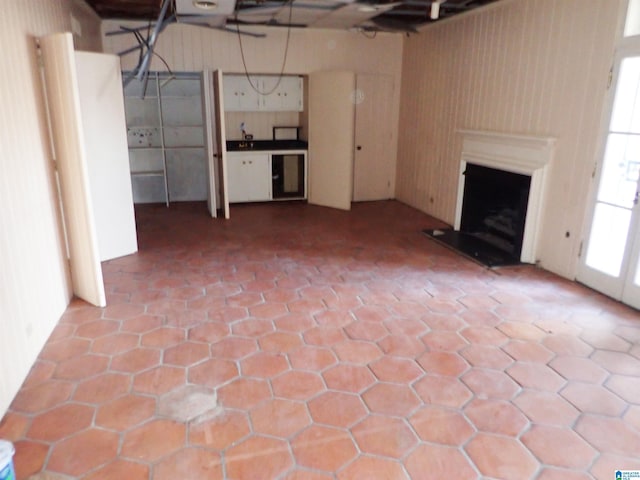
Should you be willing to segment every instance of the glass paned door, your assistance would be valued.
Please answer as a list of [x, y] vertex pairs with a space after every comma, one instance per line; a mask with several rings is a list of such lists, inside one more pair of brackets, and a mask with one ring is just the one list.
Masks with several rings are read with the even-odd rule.
[[582, 282], [615, 298], [623, 300], [640, 308], [640, 291], [634, 299], [635, 288], [640, 290], [640, 263], [638, 259], [640, 225], [638, 219], [638, 195], [640, 175], [640, 56], [624, 57], [618, 63], [618, 80], [613, 98], [609, 127], [606, 133], [606, 144], [599, 174], [599, 181], [594, 203], [590, 231], [587, 238], [586, 251], [578, 278]]

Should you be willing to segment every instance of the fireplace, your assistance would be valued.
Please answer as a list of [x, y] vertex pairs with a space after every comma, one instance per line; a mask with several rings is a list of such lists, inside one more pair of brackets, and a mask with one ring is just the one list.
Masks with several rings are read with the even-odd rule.
[[465, 171], [465, 181], [460, 226], [459, 231], [474, 237], [503, 251], [517, 261], [521, 254], [531, 177], [529, 176], [482, 166], [468, 162]]
[[535, 263], [537, 259], [537, 246], [540, 229], [547, 171], [552, 158], [555, 138], [506, 134], [491, 132], [462, 130], [463, 142], [454, 229], [433, 231], [430, 235], [467, 255], [489, 266], [507, 265], [517, 263]]

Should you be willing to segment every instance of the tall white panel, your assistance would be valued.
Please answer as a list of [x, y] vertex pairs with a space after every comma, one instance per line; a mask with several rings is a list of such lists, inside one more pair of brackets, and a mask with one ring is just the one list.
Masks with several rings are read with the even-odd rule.
[[75, 58], [87, 165], [95, 222], [100, 260], [103, 261], [137, 252], [137, 241], [127, 143], [125, 112], [119, 58], [113, 55], [100, 54], [87, 52], [75, 52]]
[[44, 66], [45, 86], [51, 121], [51, 126], [61, 187], [66, 231], [70, 257], [71, 275], [74, 293], [79, 297], [97, 306], [106, 306], [106, 300], [99, 251], [93, 203], [91, 196], [83, 125], [82, 123], [72, 35], [65, 33], [48, 35], [40, 39]]

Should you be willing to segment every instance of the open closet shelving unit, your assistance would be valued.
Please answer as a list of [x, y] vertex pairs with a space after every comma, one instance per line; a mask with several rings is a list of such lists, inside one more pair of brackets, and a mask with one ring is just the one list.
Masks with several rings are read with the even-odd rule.
[[207, 199], [207, 169], [204, 142], [204, 123], [202, 110], [201, 73], [184, 72], [171, 74], [164, 72], [150, 72], [145, 89], [145, 82], [134, 80], [124, 87], [127, 131], [134, 203], [164, 203], [168, 206], [172, 201], [198, 201]]

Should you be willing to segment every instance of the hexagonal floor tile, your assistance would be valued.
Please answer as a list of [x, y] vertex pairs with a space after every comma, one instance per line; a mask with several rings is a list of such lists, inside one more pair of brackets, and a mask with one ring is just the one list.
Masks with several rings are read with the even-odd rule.
[[613, 375], [606, 383], [606, 387], [628, 402], [633, 404], [640, 405], [640, 377], [634, 377], [618, 375]]
[[608, 376], [608, 372], [603, 369], [590, 359], [580, 357], [558, 356], [552, 360], [548, 365], [552, 368], [566, 379], [569, 380], [592, 383], [600, 383]]
[[95, 409], [85, 405], [69, 403], [65, 404], [48, 411], [35, 417], [32, 422], [27, 434], [30, 439], [48, 442], [54, 442], [88, 428], [92, 422]]
[[487, 345], [478, 345], [474, 344], [467, 347], [460, 351], [460, 355], [467, 360], [469, 364], [476, 367], [503, 370], [515, 361], [502, 350], [498, 347]]
[[613, 418], [596, 416], [589, 414], [584, 414], [579, 419], [574, 428], [575, 432], [580, 435], [599, 451], [605, 453], [609, 453], [617, 455], [637, 457], [637, 452], [640, 451], [640, 432], [635, 431], [632, 427], [619, 418]]
[[376, 415], [370, 415], [352, 428], [353, 435], [361, 451], [371, 454], [385, 456], [395, 458], [401, 458], [411, 451], [414, 446], [418, 443], [416, 436], [402, 419]]
[[337, 476], [338, 480], [368, 479], [377, 478], [382, 478], [400, 480], [409, 478], [401, 464], [395, 461], [373, 457], [359, 456], [356, 460], [343, 470]]
[[439, 480], [449, 478], [468, 480], [478, 479], [478, 476], [475, 470], [459, 449], [453, 447], [441, 446], [426, 444], [420, 444], [408, 457], [405, 462], [407, 470], [411, 478], [425, 480]]
[[188, 377], [189, 381], [195, 384], [216, 388], [228, 382], [237, 377], [239, 373], [235, 362], [231, 360], [217, 359], [210, 359], [189, 368], [188, 371]]
[[561, 391], [561, 395], [581, 411], [611, 416], [618, 416], [626, 409], [627, 405], [624, 401], [614, 394], [600, 385], [586, 384], [576, 382], [572, 382], [566, 388]]
[[517, 362], [506, 370], [507, 374], [515, 380], [522, 387], [535, 389], [543, 391], [557, 392], [567, 381], [546, 365]]
[[52, 450], [47, 466], [49, 470], [69, 475], [75, 477], [79, 477], [89, 471], [115, 458], [118, 452], [119, 434], [99, 429], [89, 429], [55, 444]]
[[409, 387], [405, 385], [382, 383], [377, 383], [364, 393], [362, 397], [366, 404], [372, 412], [398, 416], [407, 416], [417, 408], [422, 402]]
[[252, 376], [266, 378], [272, 378], [289, 369], [288, 363], [284, 354], [278, 353], [259, 352], [242, 360], [241, 365], [242, 374], [246, 376]]
[[143, 346], [165, 348], [183, 342], [186, 336], [185, 329], [174, 327], [163, 327], [151, 331], [142, 335], [141, 339], [141, 343]]
[[218, 450], [223, 450], [233, 445], [251, 433], [249, 422], [246, 414], [231, 410], [223, 411], [220, 414], [189, 426], [189, 442], [193, 445], [197, 445]]
[[235, 479], [264, 478], [276, 478], [294, 465], [287, 443], [277, 439], [258, 436], [253, 436], [226, 450], [225, 454], [226, 470], [228, 476]]
[[584, 468], [591, 464], [597, 453], [591, 446], [570, 429], [538, 425], [534, 425], [531, 429], [522, 436], [521, 440], [538, 459], [543, 463], [549, 465], [566, 468]]
[[298, 465], [332, 473], [338, 470], [357, 456], [357, 451], [349, 434], [345, 431], [337, 428], [312, 425], [294, 438], [291, 442], [291, 446]]
[[338, 362], [333, 351], [328, 348], [311, 346], [305, 345], [292, 352], [289, 352], [287, 356], [293, 368], [300, 370], [305, 370], [317, 372], [322, 371]]
[[289, 371], [275, 378], [271, 381], [275, 396], [295, 400], [306, 400], [314, 396], [325, 389], [324, 385], [320, 377], [315, 373], [300, 371]]
[[562, 426], [565, 425], [572, 425], [578, 417], [580, 413], [575, 407], [558, 395], [554, 393], [526, 390], [521, 393], [513, 402], [532, 422], [541, 424]]
[[51, 408], [64, 402], [69, 399], [74, 388], [73, 383], [65, 381], [51, 380], [30, 388], [22, 389], [18, 392], [11, 405], [13, 409], [19, 412], [24, 412], [33, 413]]
[[245, 338], [232, 336], [234, 337], [227, 337], [215, 343], [210, 346], [211, 352], [211, 356], [213, 357], [237, 360], [245, 357], [257, 351], [258, 349], [256, 341]]
[[425, 403], [457, 408], [463, 406], [473, 395], [471, 391], [457, 378], [428, 374], [414, 384], [414, 388], [420, 397]]
[[138, 373], [158, 365], [161, 357], [161, 353], [159, 350], [147, 348], [137, 348], [135, 349], [116, 356], [112, 359], [110, 367], [112, 370], [131, 373]]
[[458, 376], [468, 369], [469, 367], [465, 360], [460, 355], [456, 353], [434, 351], [425, 353], [418, 358], [418, 362], [426, 372], [431, 373], [448, 376]]
[[333, 349], [338, 357], [341, 361], [361, 365], [365, 365], [381, 357], [383, 354], [376, 344], [371, 342], [351, 340], [347, 340], [334, 346]]
[[511, 399], [519, 391], [519, 387], [509, 376], [502, 372], [494, 370], [480, 369], [474, 368], [465, 374], [461, 379], [466, 386], [480, 398], [495, 398], [507, 400]]
[[126, 433], [122, 444], [121, 455], [128, 458], [153, 462], [181, 448], [185, 445], [186, 432], [185, 425], [169, 420], [159, 420], [153, 420]]
[[377, 378], [381, 381], [399, 383], [410, 383], [421, 377], [424, 373], [423, 369], [413, 360], [404, 358], [389, 356], [385, 356], [370, 364], [369, 366]]
[[419, 339], [413, 336], [394, 334], [396, 335], [389, 335], [378, 342], [378, 345], [384, 354], [416, 359], [428, 349]]
[[509, 480], [517, 478], [531, 478], [533, 474], [538, 468], [539, 464], [529, 452], [516, 439], [488, 434], [480, 433], [465, 446], [466, 451], [482, 474], [496, 479]]
[[465, 414], [478, 430], [486, 432], [512, 436], [518, 436], [525, 428], [529, 426], [529, 420], [510, 402], [499, 400], [487, 400], [478, 398], [471, 401], [464, 409]]
[[[87, 480], [108, 480], [116, 478], [124, 478], [134, 480], [143, 480], [149, 478], [149, 466], [134, 462], [118, 459], [102, 467], [83, 478]], [[41, 479], [44, 480], [48, 480], [48, 477]]]
[[210, 413], [218, 408], [216, 392], [211, 389], [202, 386], [190, 385], [186, 385], [161, 396], [158, 402], [158, 414], [162, 416], [182, 422], [188, 422], [202, 416]]
[[437, 406], [426, 406], [419, 410], [410, 417], [409, 421], [422, 440], [428, 441], [433, 443], [456, 446], [464, 444], [476, 431], [458, 411]]
[[73, 395], [74, 400], [81, 402], [99, 404], [104, 403], [128, 392], [131, 384], [131, 378], [129, 375], [113, 373], [106, 373], [79, 383]]
[[223, 479], [222, 461], [218, 453], [199, 448], [185, 448], [167, 457], [154, 466], [153, 480], [173, 480], [179, 478], [204, 478], [212, 480]]
[[221, 404], [225, 407], [244, 409], [249, 409], [255, 406], [265, 400], [271, 398], [271, 392], [268, 384], [265, 380], [241, 377], [232, 381], [218, 389], [218, 397]]
[[156, 406], [156, 401], [152, 398], [146, 396], [134, 395], [127, 395], [118, 398], [100, 407], [96, 413], [95, 423], [100, 426], [118, 431], [123, 431], [145, 421], [154, 415]]
[[172, 366], [159, 366], [139, 374], [134, 377], [133, 387], [134, 391], [155, 395], [160, 395], [168, 392], [186, 383], [186, 372], [185, 368]]
[[339, 427], [347, 428], [359, 421], [367, 415], [367, 411], [364, 406], [359, 396], [347, 393], [330, 391], [322, 394], [308, 402], [308, 407], [314, 421], [317, 423]]
[[255, 432], [283, 438], [287, 438], [312, 423], [304, 403], [281, 399], [273, 399], [256, 406], [250, 413], [251, 421]]

